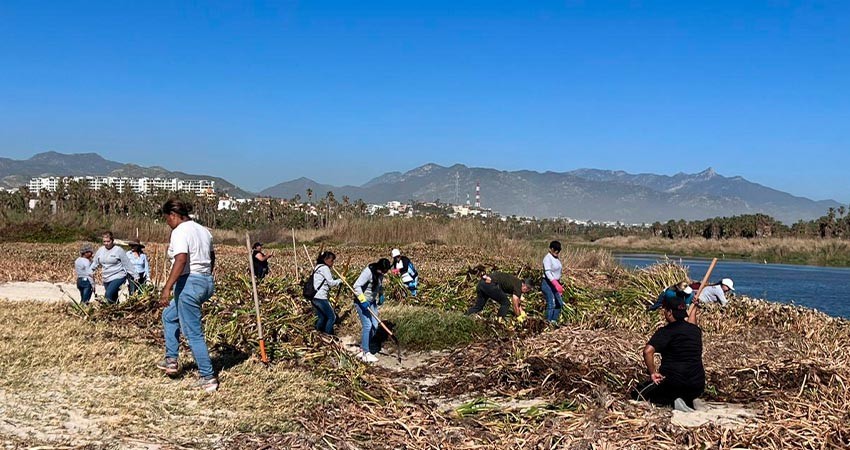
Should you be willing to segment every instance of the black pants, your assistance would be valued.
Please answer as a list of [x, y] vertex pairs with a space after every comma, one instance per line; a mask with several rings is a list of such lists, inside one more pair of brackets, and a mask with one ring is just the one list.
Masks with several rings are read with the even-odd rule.
[[632, 392], [632, 398], [636, 400], [646, 400], [659, 405], [672, 406], [676, 398], [682, 398], [689, 407], [694, 408], [693, 400], [699, 397], [704, 391], [704, 385], [696, 386], [685, 386], [663, 381], [659, 384], [655, 384], [651, 379], [638, 385]]
[[477, 299], [475, 305], [468, 310], [466, 314], [474, 314], [480, 312], [486, 304], [488, 300], [492, 300], [500, 304], [498, 316], [501, 317], [505, 317], [511, 309], [511, 304], [505, 292], [495, 283], [487, 283], [482, 279], [478, 284], [476, 289], [477, 295]]

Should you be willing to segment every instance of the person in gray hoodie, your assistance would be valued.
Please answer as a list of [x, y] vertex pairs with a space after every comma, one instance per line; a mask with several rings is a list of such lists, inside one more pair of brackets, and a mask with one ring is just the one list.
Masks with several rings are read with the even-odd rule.
[[368, 265], [355, 282], [354, 287], [356, 298], [355, 303], [362, 327], [361, 340], [361, 351], [358, 355], [364, 362], [373, 363], [378, 361], [377, 357], [370, 352], [370, 339], [377, 330], [379, 325], [377, 317], [377, 301], [383, 289], [383, 278], [389, 271], [392, 263], [386, 258], [382, 258], [376, 262]]
[[333, 330], [336, 320], [336, 315], [332, 306], [329, 300], [330, 289], [339, 285], [341, 280], [333, 278], [331, 270], [335, 261], [336, 256], [333, 252], [325, 251], [318, 256], [313, 274], [313, 285], [316, 290], [316, 294], [311, 301], [312, 306], [317, 317], [316, 326], [316, 330], [332, 335], [335, 334]]
[[93, 254], [92, 247], [88, 244], [81, 246], [80, 257], [75, 260], [76, 285], [80, 293], [80, 298], [83, 305], [88, 305], [93, 293], [94, 285], [91, 269]]
[[93, 258], [91, 269], [91, 274], [98, 268], [102, 268], [102, 276], [105, 289], [105, 298], [108, 303], [113, 304], [118, 303], [118, 294], [121, 287], [127, 279], [128, 276], [137, 282], [138, 280], [138, 275], [135, 270], [125, 251], [121, 247], [115, 246], [114, 237], [111, 231], [107, 231], [102, 236], [102, 240], [103, 246], [98, 249]]

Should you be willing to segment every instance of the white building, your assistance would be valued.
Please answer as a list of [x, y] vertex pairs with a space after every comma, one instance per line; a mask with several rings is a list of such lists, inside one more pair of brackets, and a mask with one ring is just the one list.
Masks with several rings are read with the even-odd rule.
[[84, 176], [64, 177], [52, 176], [50, 177], [38, 177], [30, 179], [28, 186], [30, 192], [39, 192], [43, 190], [54, 192], [58, 189], [59, 182], [66, 183], [73, 181], [78, 182], [84, 181], [88, 183], [90, 189], [97, 190], [107, 186], [115, 187], [119, 192], [123, 192], [126, 185], [135, 192], [142, 194], [150, 194], [157, 190], [168, 191], [180, 191], [191, 192], [199, 195], [214, 193], [215, 181], [203, 179], [193, 180], [185, 180], [178, 178], [146, 178], [91, 176]]

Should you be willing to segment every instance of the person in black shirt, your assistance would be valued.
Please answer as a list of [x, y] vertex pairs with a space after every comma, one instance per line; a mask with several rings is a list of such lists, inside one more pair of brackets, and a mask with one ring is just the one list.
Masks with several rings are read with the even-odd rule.
[[259, 280], [263, 279], [269, 272], [269, 266], [268, 259], [272, 257], [274, 253], [273, 251], [266, 254], [263, 251], [262, 244], [259, 242], [255, 242], [252, 247], [252, 261], [256, 278]]
[[466, 313], [466, 315], [476, 314], [482, 310], [490, 298], [501, 305], [497, 317], [505, 317], [512, 308], [514, 313], [518, 319], [525, 316], [521, 306], [521, 296], [529, 291], [531, 284], [529, 280], [521, 280], [515, 276], [500, 272], [494, 272], [487, 276], [485, 275], [478, 284], [476, 289], [477, 297], [476, 303]]
[[[691, 412], [694, 406], [693, 401], [703, 393], [705, 386], [705, 371], [702, 360], [702, 331], [696, 323], [695, 315], [688, 319], [687, 305], [682, 295], [669, 298], [665, 298], [663, 304], [664, 316], [668, 324], [655, 332], [643, 350], [643, 357], [651, 379], [637, 386], [632, 393], [634, 400], [644, 399], [660, 405], [671, 406], [680, 411]], [[655, 356], [659, 352], [662, 356], [660, 367], [656, 367]]]

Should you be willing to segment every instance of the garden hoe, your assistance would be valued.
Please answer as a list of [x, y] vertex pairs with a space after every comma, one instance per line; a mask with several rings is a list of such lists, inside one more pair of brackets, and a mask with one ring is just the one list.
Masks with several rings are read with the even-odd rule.
[[[395, 335], [380, 319], [377, 315], [371, 308], [366, 308], [372, 316], [379, 324], [393, 341], [395, 343], [397, 350], [397, 360], [400, 365], [402, 360], [401, 355], [401, 350], [400, 343], [398, 339]], [[334, 269], [334, 271], [336, 274], [350, 290], [356, 297], [356, 294], [354, 289], [340, 273]]]
[[257, 320], [257, 325], [261, 360], [266, 365], [270, 362], [266, 353], [264, 335], [262, 326], [260, 309], [257, 290], [256, 279], [253, 262], [250, 238], [249, 234], [246, 232], [246, 243], [248, 251], [248, 261], [251, 274], [252, 288]]

